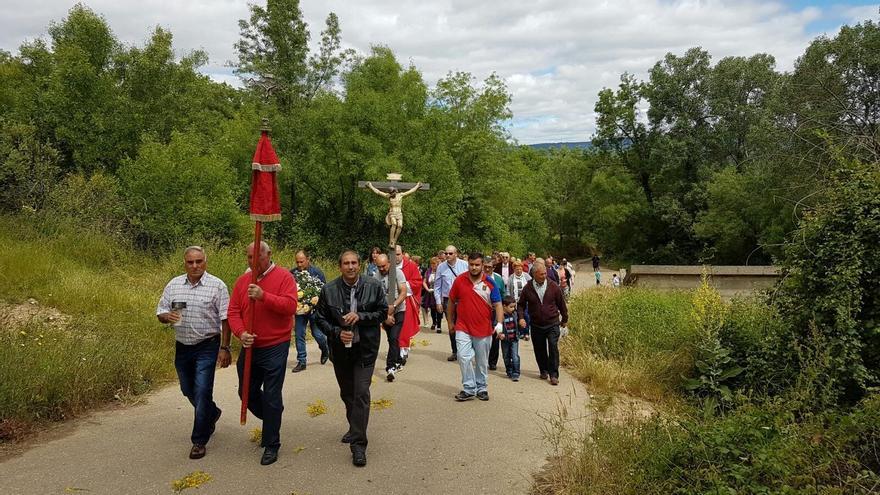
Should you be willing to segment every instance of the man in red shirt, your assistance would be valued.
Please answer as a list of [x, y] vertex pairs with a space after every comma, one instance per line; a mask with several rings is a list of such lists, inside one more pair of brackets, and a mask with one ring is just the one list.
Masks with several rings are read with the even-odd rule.
[[[265, 448], [260, 464], [267, 465], [276, 462], [280, 443], [280, 430], [283, 404], [281, 395], [289, 349], [292, 324], [297, 305], [297, 288], [295, 280], [289, 271], [277, 267], [271, 260], [271, 250], [267, 243], [262, 242], [256, 264], [258, 275], [256, 284], [251, 283], [252, 276], [249, 270], [239, 277], [235, 283], [228, 310], [228, 320], [231, 330], [241, 341], [243, 348], [252, 347], [252, 357], [248, 407], [252, 414], [263, 421], [261, 446]], [[238, 392], [241, 397], [245, 353], [241, 351], [237, 363], [239, 385]], [[254, 327], [246, 332], [245, 321], [250, 318], [251, 311], [255, 311]], [[249, 267], [253, 264], [254, 247], [253, 242], [247, 249]]]
[[463, 390], [454, 397], [459, 402], [471, 400], [476, 397], [484, 401], [490, 400], [487, 390], [488, 366], [488, 355], [493, 333], [501, 331], [503, 314], [499, 289], [492, 280], [488, 279], [483, 272], [483, 255], [479, 253], [471, 253], [468, 257], [468, 272], [456, 277], [449, 294], [447, 321], [456, 323], [449, 333], [454, 333], [457, 349], [457, 358], [461, 369]]

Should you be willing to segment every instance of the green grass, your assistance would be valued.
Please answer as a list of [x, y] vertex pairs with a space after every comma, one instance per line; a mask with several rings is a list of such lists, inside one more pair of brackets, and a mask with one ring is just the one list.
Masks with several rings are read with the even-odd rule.
[[[0, 329], [0, 441], [9, 440], [15, 433], [46, 420], [61, 420], [113, 400], [143, 393], [173, 378], [174, 332], [155, 319], [155, 308], [164, 286], [170, 278], [183, 273], [182, 253], [175, 253], [157, 258], [134, 250], [103, 235], [79, 231], [71, 227], [28, 224], [19, 217], [0, 217], [0, 301], [8, 308], [35, 299], [41, 307], [55, 308], [69, 319], [63, 327], [36, 317]], [[244, 245], [217, 249], [208, 248], [208, 271], [222, 278], [230, 288], [246, 266]], [[277, 251], [272, 256], [280, 266], [293, 266], [294, 249]], [[331, 279], [337, 275], [336, 263], [321, 263], [317, 263]], [[8, 315], [0, 315], [0, 321], [8, 321]]]
[[698, 337], [691, 320], [691, 292], [662, 292], [633, 288], [624, 290], [604, 289], [584, 291], [572, 300], [569, 306], [571, 337], [564, 340], [561, 347], [562, 360], [572, 373], [600, 393], [618, 392], [652, 400], [659, 400], [680, 388], [683, 376], [689, 373], [693, 365], [692, 353]]
[[[656, 401], [650, 415], [640, 407], [610, 409], [594, 399], [586, 426], [571, 428], [573, 419], [563, 407], [557, 417], [546, 418], [545, 437], [554, 453], [545, 469], [534, 477], [533, 494], [623, 494], [784, 493], [864, 494], [880, 493], [880, 395], [875, 391], [855, 407], [816, 411], [805, 406], [822, 394], [819, 382], [810, 382], [811, 370], [801, 374], [800, 386], [791, 386], [773, 372], [781, 366], [773, 360], [786, 326], [772, 307], [758, 298], [726, 303], [718, 338], [745, 372], [729, 382], [737, 394], [721, 409], [706, 409], [703, 396], [683, 390], [684, 377], [694, 376], [694, 354], [699, 352], [700, 333], [694, 311], [708, 299], [693, 292], [663, 292], [631, 288], [620, 290], [589, 290], [577, 296], [570, 304], [571, 335], [561, 342], [563, 361], [572, 373], [586, 382], [590, 393], [611, 403], [619, 392]], [[827, 364], [820, 355], [812, 365], [821, 373]]]

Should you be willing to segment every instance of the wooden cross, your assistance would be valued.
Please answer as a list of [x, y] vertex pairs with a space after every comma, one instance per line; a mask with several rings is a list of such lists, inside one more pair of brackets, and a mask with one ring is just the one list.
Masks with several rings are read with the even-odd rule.
[[390, 206], [389, 212], [386, 218], [386, 223], [391, 230], [391, 242], [389, 242], [388, 257], [390, 266], [388, 276], [388, 288], [386, 295], [389, 306], [394, 302], [393, 292], [397, 287], [397, 276], [396, 241], [403, 226], [402, 199], [406, 194], [410, 194], [416, 190], [430, 190], [430, 184], [424, 183], [416, 183], [400, 182], [401, 175], [396, 173], [389, 173], [385, 182], [358, 181], [358, 188], [367, 188], [380, 193], [385, 197], [394, 192], [395, 197], [389, 198]]

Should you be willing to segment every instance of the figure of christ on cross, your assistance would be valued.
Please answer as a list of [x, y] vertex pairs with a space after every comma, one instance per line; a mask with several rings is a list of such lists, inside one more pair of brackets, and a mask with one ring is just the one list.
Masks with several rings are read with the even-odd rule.
[[367, 187], [376, 194], [389, 200], [389, 211], [386, 216], [385, 223], [390, 227], [389, 247], [393, 249], [396, 245], [399, 236], [403, 226], [402, 202], [403, 198], [412, 194], [422, 186], [421, 182], [417, 182], [415, 186], [403, 193], [399, 193], [395, 187], [391, 187], [387, 193], [380, 190], [373, 186], [372, 182], [366, 182]]

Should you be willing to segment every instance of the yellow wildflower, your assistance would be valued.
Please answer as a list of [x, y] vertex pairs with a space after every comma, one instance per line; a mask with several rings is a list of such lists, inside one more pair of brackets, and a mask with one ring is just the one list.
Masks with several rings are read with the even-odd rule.
[[316, 417], [325, 414], [327, 411], [327, 407], [324, 401], [318, 398], [316, 401], [312, 403], [307, 406], [307, 413], [312, 417]]
[[172, 489], [177, 493], [189, 488], [198, 488], [203, 484], [211, 481], [212, 479], [211, 475], [202, 471], [195, 471], [182, 478], [172, 482]]
[[371, 409], [378, 410], [383, 410], [389, 408], [393, 405], [393, 400], [385, 398], [381, 398], [379, 399], [371, 401]]

